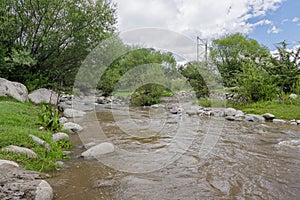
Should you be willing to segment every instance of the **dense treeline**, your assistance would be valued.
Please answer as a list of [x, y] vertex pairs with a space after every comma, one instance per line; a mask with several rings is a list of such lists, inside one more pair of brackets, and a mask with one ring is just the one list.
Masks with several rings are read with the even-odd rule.
[[54, 87], [54, 85], [62, 84], [66, 86], [71, 85], [74, 80], [77, 71], [81, 63], [91, 50], [102, 40], [114, 33], [116, 20], [115, 13], [115, 6], [108, 1], [102, 0], [95, 1], [77, 0], [16, 0], [1, 0], [0, 7], [0, 65], [1, 63], [0, 77], [6, 78], [13, 81], [17, 81], [25, 84], [31, 90], [40, 87]]
[[214, 40], [211, 50], [211, 57], [213, 62], [218, 68], [222, 76], [225, 87], [235, 87], [243, 100], [247, 102], [254, 102], [262, 100], [274, 100], [274, 99], [291, 93], [295, 93], [299, 94], [300, 90], [300, 46], [291, 50], [288, 49], [285, 41], [276, 45], [276, 52], [272, 55], [266, 47], [261, 45], [255, 40], [248, 38], [238, 33], [237, 34], [229, 35], [221, 39]]

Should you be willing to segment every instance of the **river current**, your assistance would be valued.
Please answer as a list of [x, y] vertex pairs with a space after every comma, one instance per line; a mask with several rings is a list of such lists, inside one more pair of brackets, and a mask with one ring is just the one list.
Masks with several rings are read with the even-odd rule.
[[[128, 119], [122, 117], [123, 110], [99, 108], [96, 113], [90, 113], [82, 122], [84, 127], [92, 123], [100, 126], [105, 136], [100, 140], [113, 143], [118, 151], [117, 153], [111, 153], [95, 159], [85, 160], [79, 156], [88, 142], [83, 139], [85, 132], [71, 136], [74, 147], [72, 153], [72, 159], [65, 163], [67, 167], [54, 173], [49, 182], [54, 189], [55, 199], [72, 200], [94, 200], [98, 199], [135, 200], [145, 199], [150, 200], [162, 199], [171, 200], [229, 199], [300, 199], [300, 127], [283, 124], [239, 122], [226, 121], [222, 118], [164, 114], [149, 108], [131, 108], [130, 117], [138, 126], [134, 127]], [[97, 114], [97, 121], [88, 116]], [[98, 143], [89, 135], [87, 139]], [[114, 110], [118, 112], [118, 119], [114, 115]], [[93, 129], [86, 129], [90, 134]]]

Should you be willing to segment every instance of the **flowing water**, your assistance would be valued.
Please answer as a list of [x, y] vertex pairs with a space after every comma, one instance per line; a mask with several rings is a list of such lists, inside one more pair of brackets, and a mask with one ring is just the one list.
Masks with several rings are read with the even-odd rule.
[[[117, 118], [113, 116], [113, 110], [107, 109], [100, 109], [97, 113], [98, 121], [94, 121], [89, 117], [83, 122], [87, 127], [90, 122], [99, 125], [105, 134], [101, 139], [114, 143], [117, 152], [107, 154], [90, 160], [85, 160], [77, 156], [85, 150], [82, 146], [83, 136], [72, 135], [72, 140], [74, 144], [72, 159], [66, 162], [67, 168], [56, 172], [53, 178], [49, 180], [55, 192], [55, 199], [71, 200], [122, 199], [127, 200], [154, 199], [176, 199], [180, 200], [215, 199], [300, 199], [300, 127], [280, 124], [262, 123], [231, 122], [216, 118], [195, 117], [174, 115], [163, 115], [155, 110], [138, 108], [130, 110], [130, 116], [139, 127], [135, 127], [122, 115], [123, 109], [119, 109]], [[147, 129], [145, 124], [149, 118], [153, 119]], [[88, 139], [97, 143], [98, 141], [88, 135]], [[92, 129], [88, 129], [91, 134]]]

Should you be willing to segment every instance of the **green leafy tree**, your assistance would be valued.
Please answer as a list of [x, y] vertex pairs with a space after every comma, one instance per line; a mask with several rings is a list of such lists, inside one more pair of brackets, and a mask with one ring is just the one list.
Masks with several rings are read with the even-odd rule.
[[115, 30], [114, 24], [116, 23], [115, 12], [115, 6], [108, 1], [102, 0], [93, 1], [91, 0], [35, 0], [1, 0], [0, 7], [0, 36], [1, 46], [4, 50], [6, 61], [6, 65], [1, 66], [0, 75], [11, 80], [17, 81], [31, 85], [32, 89], [43, 86], [50, 87], [57, 83], [62, 83], [69, 86], [73, 83], [77, 70], [84, 59], [95, 46], [102, 40], [110, 36]]
[[186, 78], [189, 83], [193, 88], [196, 93], [197, 98], [205, 97], [209, 95], [209, 91], [205, 81], [200, 73], [199, 63], [188, 63], [185, 65], [180, 67], [179, 70], [182, 75]]
[[250, 39], [246, 37], [240, 33], [237, 33], [232, 35], [228, 35], [223, 38], [214, 40], [213, 45], [210, 51], [210, 55], [212, 60], [217, 67], [222, 76], [225, 86], [234, 86], [235, 80], [235, 76], [242, 71], [243, 62], [250, 60], [256, 63], [259, 63], [270, 55], [270, 53], [266, 47], [260, 45], [255, 39]]
[[[130, 82], [126, 81], [126, 86], [129, 88], [140, 83], [137, 82], [144, 78], [148, 71], [146, 72], [144, 67], [138, 67], [141, 66], [151, 64], [166, 65], [175, 65], [176, 62], [172, 55], [168, 53], [162, 53], [153, 49], [140, 48], [142, 49], [133, 49], [126, 54], [122, 56], [111, 64], [104, 73], [98, 85], [98, 89], [102, 91], [104, 96], [109, 96], [113, 92], [116, 85], [120, 78], [130, 70], [135, 69], [135, 73], [131, 74], [131, 79], [130, 77], [126, 78]], [[149, 65], [149, 71], [152, 67]], [[133, 48], [132, 46], [127, 48]], [[138, 75], [141, 78], [137, 78]], [[136, 70], [141, 70], [140, 72]]]
[[281, 90], [285, 93], [295, 92], [299, 83], [300, 79], [300, 47], [295, 48], [297, 49], [292, 50], [288, 50], [287, 48], [287, 44], [285, 41], [280, 43], [276, 47], [277, 50], [274, 56], [270, 57], [270, 63], [268, 63], [265, 67], [266, 69], [274, 79], [275, 82], [280, 89]]

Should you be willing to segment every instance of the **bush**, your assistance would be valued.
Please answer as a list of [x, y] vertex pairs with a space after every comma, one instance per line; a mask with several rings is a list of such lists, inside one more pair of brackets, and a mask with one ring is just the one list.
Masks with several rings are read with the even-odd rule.
[[245, 63], [243, 67], [243, 71], [239, 74], [237, 76], [237, 85], [239, 85], [238, 92], [239, 95], [248, 102], [266, 101], [273, 100], [276, 96], [277, 92], [277, 88], [273, 81], [269, 76], [269, 75], [265, 70], [261, 69], [254, 64], [252, 63]]
[[148, 106], [159, 103], [160, 101], [160, 97], [162, 97], [164, 93], [165, 94], [169, 94], [172, 92], [168, 90], [167, 91], [165, 87], [157, 84], [146, 84], [134, 92], [131, 98], [131, 104], [137, 106]]

